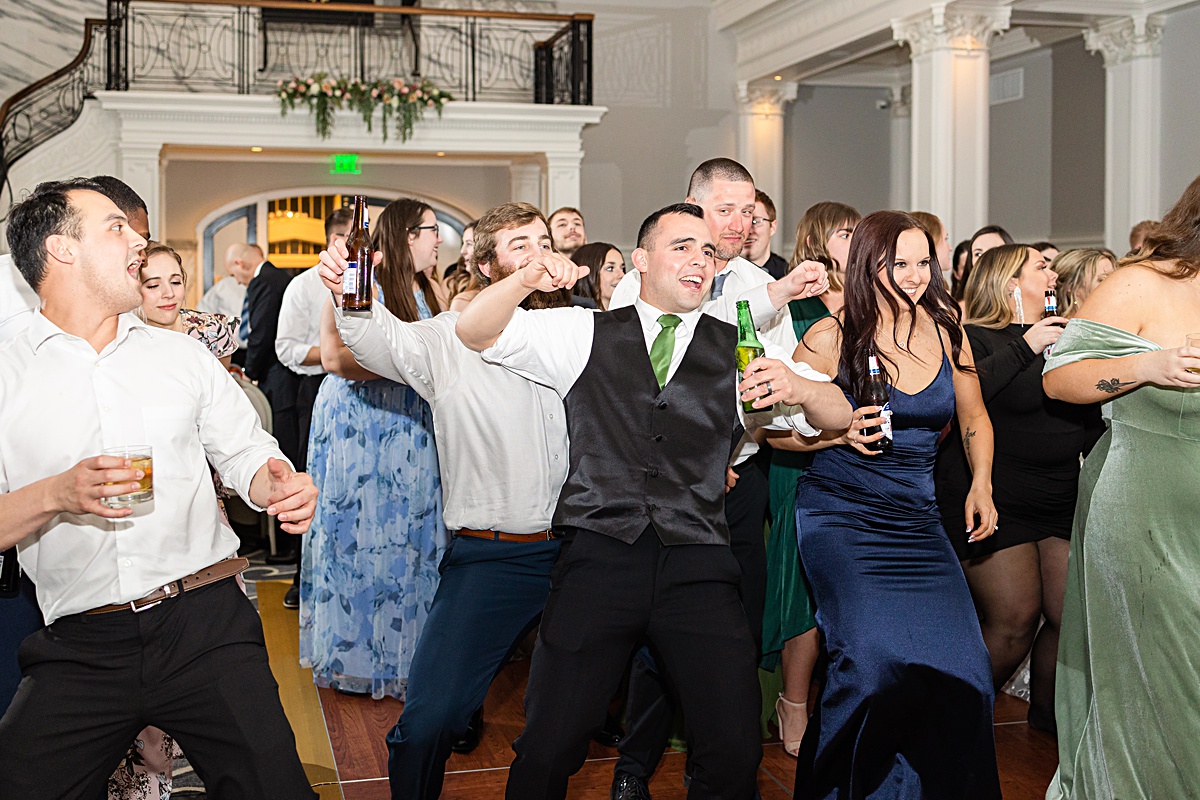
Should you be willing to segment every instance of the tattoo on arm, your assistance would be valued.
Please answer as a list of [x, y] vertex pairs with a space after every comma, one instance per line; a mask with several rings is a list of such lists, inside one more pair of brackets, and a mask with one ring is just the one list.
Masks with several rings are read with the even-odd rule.
[[1115, 377], [1113, 379], [1107, 380], [1102, 379], [1096, 384], [1096, 388], [1104, 393], [1114, 394], [1127, 388], [1134, 385], [1135, 381], [1122, 382], [1119, 378]]
[[970, 440], [975, 436], [977, 432], [967, 427], [963, 434], [963, 442], [967, 457], [970, 458]]

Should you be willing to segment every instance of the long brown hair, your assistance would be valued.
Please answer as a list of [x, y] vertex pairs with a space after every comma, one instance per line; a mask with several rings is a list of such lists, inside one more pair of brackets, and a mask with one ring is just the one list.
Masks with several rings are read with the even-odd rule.
[[1180, 198], [1158, 225], [1148, 231], [1137, 253], [1123, 258], [1118, 266], [1147, 261], [1175, 261], [1174, 268], [1163, 272], [1166, 276], [1178, 280], [1188, 280], [1200, 273], [1200, 177], [1196, 177], [1185, 190]]
[[[925, 309], [950, 342], [952, 362], [961, 371], [973, 371], [961, 359], [963, 335], [958, 305], [949, 295], [942, 281], [931, 280], [920, 300], [915, 303], [900, 288], [893, 276], [897, 242], [901, 233], [913, 229], [920, 230], [928, 240], [931, 274], [940, 270], [932, 237], [910, 214], [896, 211], [877, 211], [858, 222], [851, 244], [846, 272], [844, 309], [840, 319], [841, 333], [839, 380], [861, 404], [869, 395], [868, 353], [877, 353], [882, 379], [891, 384], [888, 365], [892, 360], [875, 348], [881, 303], [887, 303], [893, 318], [892, 337], [899, 348], [907, 350], [915, 325], [909, 327], [908, 340], [901, 342], [899, 336], [900, 304], [896, 297], [901, 297], [914, 317], [918, 306]], [[887, 267], [880, 275], [880, 266]]]
[[854, 228], [862, 217], [854, 207], [836, 201], [824, 201], [811, 206], [804, 214], [797, 226], [795, 248], [788, 265], [789, 271], [804, 260], [818, 261], [826, 265], [831, 291], [843, 291], [842, 273], [848, 266], [844, 264], [836, 265], [827, 248], [827, 242], [834, 233], [844, 227]]
[[436, 316], [442, 311], [430, 280], [424, 273], [416, 271], [408, 236], [421, 224], [425, 212], [432, 210], [427, 204], [412, 198], [401, 198], [389, 204], [378, 217], [372, 239], [372, 248], [383, 253], [383, 259], [376, 271], [385, 307], [400, 320], [411, 323], [419, 319], [418, 308], [412, 287], [414, 281], [423, 293], [430, 311]]

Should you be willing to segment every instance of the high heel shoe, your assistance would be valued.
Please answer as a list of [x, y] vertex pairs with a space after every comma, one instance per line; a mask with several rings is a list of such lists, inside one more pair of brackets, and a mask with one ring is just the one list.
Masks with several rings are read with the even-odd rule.
[[796, 756], [808, 723], [807, 703], [796, 703], [786, 699], [780, 692], [775, 707], [778, 718], [779, 734], [784, 746], [785, 751], [792, 756]]

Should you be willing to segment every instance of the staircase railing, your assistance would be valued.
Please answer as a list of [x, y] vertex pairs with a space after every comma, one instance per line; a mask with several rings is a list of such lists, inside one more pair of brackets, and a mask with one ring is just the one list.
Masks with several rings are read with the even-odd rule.
[[428, 79], [460, 100], [578, 104], [592, 104], [592, 14], [569, 15], [371, 5], [369, 0], [302, 2], [298, 0], [108, 0], [106, 20], [87, 19], [82, 50], [68, 65], [11, 96], [0, 108], [0, 187], [6, 182], [8, 171], [24, 155], [67, 128], [78, 118], [88, 97], [98, 89], [273, 94], [278, 80], [324, 72], [332, 76], [370, 80], [395, 77]]

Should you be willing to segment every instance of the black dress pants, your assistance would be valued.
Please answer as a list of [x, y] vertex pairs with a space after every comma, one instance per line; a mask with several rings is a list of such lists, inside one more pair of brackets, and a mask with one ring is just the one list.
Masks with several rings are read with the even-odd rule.
[[762, 752], [759, 735], [757, 654], [738, 592], [740, 570], [728, 547], [717, 545], [663, 545], [650, 525], [632, 545], [587, 530], [568, 530], [551, 576], [551, 588], [532, 660], [526, 698], [526, 728], [513, 746], [517, 755], [509, 773], [507, 800], [560, 800], [566, 796], [568, 779], [584, 764], [591, 736], [603, 725], [608, 704], [619, 683], [633, 648], [648, 640], [662, 660], [685, 712], [694, 765], [689, 800], [744, 800], [753, 796], [755, 777]]
[[277, 685], [269, 669], [261, 624], [255, 609], [232, 578], [184, 593], [139, 613], [128, 611], [62, 617], [24, 640], [19, 655], [23, 677], [18, 692], [0, 724], [0, 770], [3, 796], [28, 800], [88, 800], [105, 795], [106, 782], [136, 734], [149, 724], [159, 727], [179, 741], [211, 797], [232, 800], [294, 800], [315, 797], [297, 754], [295, 738], [280, 703]]
[[[620, 756], [614, 770], [616, 774], [629, 774], [648, 782], [653, 774], [669, 741], [674, 722], [676, 705], [668, 685], [669, 680], [652, 650], [642, 649], [632, 661], [627, 702], [626, 735], [618, 746]], [[766, 558], [764, 538], [764, 525], [769, 496], [768, 480], [752, 458], [734, 468], [740, 477], [734, 487], [726, 496], [725, 510], [731, 538], [731, 547], [742, 573], [739, 592], [754, 640], [756, 653], [761, 652], [763, 619], [766, 591]], [[753, 702], [756, 716], [761, 704], [761, 698], [756, 696]]]

